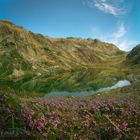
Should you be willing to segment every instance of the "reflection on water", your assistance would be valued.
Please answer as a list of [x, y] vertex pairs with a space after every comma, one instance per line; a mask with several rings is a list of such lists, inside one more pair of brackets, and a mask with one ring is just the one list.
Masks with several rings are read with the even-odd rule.
[[100, 92], [108, 91], [122, 87], [131, 85], [131, 83], [127, 80], [120, 80], [122, 81], [118, 81], [114, 86], [110, 87], [101, 88], [95, 91], [91, 90], [93, 91], [87, 91], [73, 92], [64, 92], [66, 91], [62, 92], [50, 92], [50, 93], [44, 96], [47, 98], [55, 97], [68, 96], [83, 96], [90, 95]]

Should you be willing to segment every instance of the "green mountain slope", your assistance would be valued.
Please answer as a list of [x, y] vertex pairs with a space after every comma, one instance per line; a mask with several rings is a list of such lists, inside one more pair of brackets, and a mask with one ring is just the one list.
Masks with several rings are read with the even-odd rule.
[[127, 55], [126, 60], [127, 61], [129, 62], [127, 63], [132, 63], [130, 64], [135, 65], [140, 64], [140, 45], [138, 45], [134, 48], [133, 48], [131, 52]]
[[33, 33], [8, 21], [0, 21], [0, 85], [3, 87], [9, 87], [20, 91], [41, 92], [46, 93], [52, 91], [66, 91], [75, 91], [97, 89], [105, 86], [109, 86], [115, 83], [119, 80], [125, 78], [125, 74], [121, 68], [120, 70], [120, 63], [124, 61], [127, 53], [119, 50], [115, 45], [108, 43], [102, 42], [96, 39], [95, 40], [91, 39], [71, 38], [52, 38], [38, 34]]

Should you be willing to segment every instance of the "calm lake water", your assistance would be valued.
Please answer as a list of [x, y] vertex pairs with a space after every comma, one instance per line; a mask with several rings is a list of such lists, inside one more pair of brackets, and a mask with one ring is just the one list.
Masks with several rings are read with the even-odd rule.
[[110, 87], [101, 88], [95, 91], [91, 90], [93, 91], [87, 91], [73, 92], [66, 92], [68, 91], [60, 92], [51, 92], [46, 95], [45, 94], [45, 98], [59, 97], [64, 96], [83, 96], [90, 95], [100, 92], [108, 91], [122, 87], [131, 85], [130, 81], [126, 80], [122, 80], [120, 81], [119, 81], [114, 85]]

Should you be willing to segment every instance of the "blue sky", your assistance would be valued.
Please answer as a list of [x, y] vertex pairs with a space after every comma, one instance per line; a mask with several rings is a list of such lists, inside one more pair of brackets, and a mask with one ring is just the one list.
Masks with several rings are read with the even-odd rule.
[[117, 45], [120, 49], [128, 51], [132, 49], [136, 44], [140, 43], [140, 10], [139, 6], [140, 2], [139, 0], [0, 0], [0, 19], [5, 19], [10, 20], [16, 24], [22, 26], [31, 31], [54, 37], [72, 37], [93, 38], [97, 38], [101, 40], [113, 43]]

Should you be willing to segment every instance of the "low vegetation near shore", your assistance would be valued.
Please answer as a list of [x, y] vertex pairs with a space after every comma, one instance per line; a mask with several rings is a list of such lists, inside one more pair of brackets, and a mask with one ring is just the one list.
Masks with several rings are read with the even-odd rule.
[[37, 98], [20, 98], [15, 95], [11, 94], [11, 95], [5, 93], [0, 95], [0, 105], [4, 108], [0, 110], [0, 131], [7, 136], [12, 137], [12, 136], [17, 137], [29, 137], [33, 139], [40, 139], [42, 138], [55, 140], [57, 139], [80, 140], [92, 139], [99, 140], [110, 140], [114, 139], [121, 140], [119, 139], [134, 140], [139, 140], [140, 136], [140, 99], [138, 91], [126, 93], [127, 87], [115, 90], [114, 91], [102, 94], [98, 94], [93, 96], [81, 97], [65, 97], [49, 99]]

